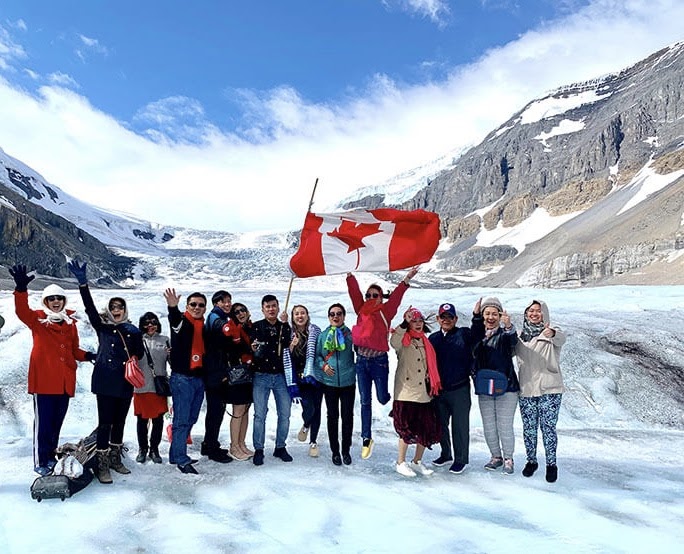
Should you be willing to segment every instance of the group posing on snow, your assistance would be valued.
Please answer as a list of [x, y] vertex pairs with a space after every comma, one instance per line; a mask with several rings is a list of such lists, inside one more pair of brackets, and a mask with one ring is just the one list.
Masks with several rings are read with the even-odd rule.
[[[470, 326], [457, 326], [458, 316], [453, 303], [442, 303], [436, 312], [439, 329], [432, 333], [421, 310], [409, 307], [396, 329], [391, 324], [418, 268], [413, 268], [389, 295], [372, 283], [363, 294], [355, 275], [347, 274], [347, 288], [357, 323], [350, 329], [345, 325], [346, 309], [341, 302], [328, 307], [328, 326], [322, 330], [310, 320], [307, 307], [295, 304], [290, 313], [281, 312], [277, 297], [267, 294], [261, 300], [263, 319], [253, 322], [248, 308], [222, 289], [212, 295], [210, 307], [204, 294], [197, 292], [187, 295], [183, 312], [180, 307], [181, 295], [171, 288], [164, 290], [169, 328], [167, 336], [159, 318], [153, 311], [142, 315], [137, 326], [131, 323], [125, 299], [113, 296], [101, 312], [96, 308], [88, 284], [86, 265], [73, 261], [67, 265], [76, 278], [85, 312], [98, 338], [97, 353], [81, 350], [74, 311], [67, 308], [67, 293], [54, 283], [43, 289], [40, 309], [29, 308], [28, 285], [34, 278], [22, 264], [11, 267], [17, 316], [32, 331], [33, 343], [28, 370], [28, 391], [34, 402], [34, 467], [40, 476], [53, 472], [61, 428], [75, 390], [77, 362], [93, 362], [91, 389], [97, 400], [95, 475], [101, 483], [112, 483], [112, 472], [131, 473], [123, 462], [124, 427], [132, 400], [137, 421], [138, 463], [163, 463], [160, 451], [164, 416], [169, 410], [168, 398], [155, 381], [168, 379], [172, 404], [171, 442], [167, 459], [186, 475], [199, 473], [187, 449], [191, 431], [205, 402], [205, 432], [200, 454], [217, 463], [251, 460], [256, 467], [264, 464], [268, 399], [273, 393], [278, 418], [273, 456], [285, 463], [294, 461], [287, 448], [292, 403], [301, 404], [303, 421], [297, 440], [309, 443], [308, 455], [318, 457], [323, 398], [326, 405], [329, 454], [334, 465], [351, 465], [356, 391], [360, 397], [361, 430], [360, 457], [370, 459], [374, 444], [371, 426], [373, 389], [380, 405], [390, 402], [388, 353], [392, 347], [397, 357], [391, 415], [398, 438], [396, 471], [407, 478], [434, 473], [423, 460], [425, 449], [439, 443], [441, 454], [429, 463], [460, 475], [469, 463], [469, 422], [472, 383], [475, 387], [486, 443], [492, 457], [483, 468], [509, 475], [514, 474], [514, 415], [519, 405], [527, 459], [522, 474], [530, 478], [538, 468], [537, 441], [541, 429], [548, 482], [557, 481], [556, 427], [564, 388], [559, 361], [566, 334], [551, 322], [546, 304], [534, 299], [524, 311], [522, 329], [518, 332], [497, 297], [481, 299], [474, 304]], [[136, 357], [145, 380], [134, 387], [126, 377], [126, 365]], [[223, 448], [218, 438], [226, 411], [229, 415], [230, 446]], [[250, 405], [254, 406], [251, 450], [246, 443]], [[407, 457], [410, 445], [416, 445], [412, 456]]]

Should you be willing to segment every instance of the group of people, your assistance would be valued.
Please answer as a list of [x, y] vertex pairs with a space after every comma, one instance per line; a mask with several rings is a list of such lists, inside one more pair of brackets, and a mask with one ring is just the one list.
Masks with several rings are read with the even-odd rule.
[[[28, 391], [34, 398], [34, 471], [43, 475], [52, 472], [62, 424], [75, 389], [77, 361], [94, 363], [91, 389], [97, 400], [96, 476], [101, 483], [113, 483], [111, 472], [131, 473], [122, 461], [124, 426], [132, 400], [137, 421], [138, 462], [162, 463], [160, 452], [164, 415], [170, 410], [167, 396], [160, 394], [155, 381], [166, 378], [168, 365], [172, 416], [169, 462], [186, 474], [198, 474], [186, 445], [206, 401], [205, 432], [200, 452], [216, 463], [251, 460], [255, 466], [263, 466], [269, 398], [273, 393], [277, 418], [274, 457], [288, 463], [293, 460], [286, 447], [292, 403], [301, 403], [303, 423], [297, 435], [299, 442], [309, 442], [308, 455], [318, 457], [323, 398], [327, 408], [327, 432], [332, 464], [350, 465], [357, 383], [361, 410], [361, 459], [369, 459], [373, 453], [372, 419], [373, 387], [379, 404], [389, 404], [389, 350], [397, 352], [391, 415], [398, 440], [396, 471], [403, 476], [430, 475], [433, 471], [423, 461], [424, 450], [439, 442], [441, 453], [431, 464], [437, 466], [450, 465], [449, 472], [461, 474], [469, 463], [469, 423], [472, 384], [483, 370], [503, 375], [504, 386], [483, 392], [476, 387], [486, 442], [492, 456], [484, 469], [514, 473], [513, 458], [515, 439], [512, 425], [517, 405], [521, 410], [527, 459], [523, 475], [529, 477], [538, 469], [537, 439], [540, 428], [546, 454], [546, 481], [556, 481], [556, 427], [563, 389], [559, 360], [565, 334], [550, 321], [546, 304], [535, 299], [526, 309], [520, 334], [496, 297], [475, 302], [470, 327], [459, 327], [456, 307], [449, 302], [438, 307], [439, 330], [430, 334], [425, 315], [414, 306], [405, 311], [400, 324], [394, 329], [391, 324], [418, 268], [413, 268], [390, 294], [374, 283], [363, 294], [355, 276], [348, 273], [346, 283], [357, 323], [348, 329], [344, 304], [336, 302], [327, 309], [328, 324], [323, 330], [312, 322], [306, 305], [295, 305], [289, 314], [281, 309], [277, 298], [267, 293], [260, 302], [263, 319], [253, 322], [246, 305], [232, 302], [231, 294], [223, 289], [212, 294], [210, 307], [204, 294], [196, 291], [187, 296], [181, 312], [181, 295], [171, 288], [164, 290], [170, 334], [164, 335], [159, 315], [149, 311], [141, 316], [137, 326], [131, 323], [125, 299], [115, 296], [98, 312], [89, 289], [86, 265], [73, 261], [67, 265], [76, 278], [86, 314], [99, 339], [96, 353], [81, 349], [72, 310], [68, 309], [66, 292], [54, 283], [43, 290], [40, 310], [29, 309], [27, 286], [34, 279], [21, 264], [11, 268], [17, 317], [32, 330], [33, 343], [28, 372]], [[135, 357], [144, 376], [144, 384], [134, 387], [126, 378], [126, 365]], [[225, 413], [229, 413], [230, 446], [222, 448], [219, 437]], [[254, 405], [251, 451], [246, 444], [250, 405]], [[407, 462], [408, 448], [416, 444], [414, 456]], [[236, 381], [239, 370], [250, 378]]]

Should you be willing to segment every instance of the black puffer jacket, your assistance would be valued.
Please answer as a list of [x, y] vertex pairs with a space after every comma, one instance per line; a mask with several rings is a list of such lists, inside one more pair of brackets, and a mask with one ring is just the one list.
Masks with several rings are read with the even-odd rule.
[[490, 337], [480, 341], [473, 347], [473, 354], [475, 358], [474, 376], [479, 370], [486, 369], [491, 369], [504, 373], [508, 379], [508, 385], [507, 392], [515, 392], [520, 390], [519, 382], [515, 370], [513, 362], [513, 357], [515, 353], [515, 347], [518, 341], [518, 337], [514, 327], [508, 330], [500, 328]]

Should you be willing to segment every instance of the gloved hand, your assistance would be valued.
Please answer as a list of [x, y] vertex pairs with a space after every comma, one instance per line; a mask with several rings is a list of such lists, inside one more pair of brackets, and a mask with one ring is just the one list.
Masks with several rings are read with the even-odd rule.
[[26, 292], [28, 284], [34, 279], [35, 279], [35, 275], [27, 275], [26, 265], [15, 265], [9, 269], [9, 273], [13, 278], [15, 282], [15, 290], [18, 292]]
[[299, 389], [299, 387], [295, 384], [296, 385], [291, 385], [287, 387], [292, 401], [293, 403], [297, 404], [301, 403], [301, 395]]
[[79, 285], [84, 285], [88, 283], [86, 273], [87, 262], [85, 262], [80, 266], [76, 260], [73, 260], [67, 264], [68, 268], [71, 272], [76, 278]]
[[94, 363], [96, 359], [96, 353], [92, 352], [86, 352], [85, 357], [86, 361], [88, 361]]

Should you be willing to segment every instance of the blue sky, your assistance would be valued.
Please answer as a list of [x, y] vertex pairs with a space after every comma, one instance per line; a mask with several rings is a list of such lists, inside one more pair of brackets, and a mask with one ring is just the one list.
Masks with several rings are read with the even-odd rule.
[[[2, 0], [0, 14], [0, 148], [31, 166], [49, 181], [83, 200], [162, 223], [229, 230], [299, 227], [314, 178], [321, 178], [315, 209], [320, 210], [362, 186], [375, 184], [476, 143], [530, 100], [557, 86], [615, 71], [684, 36], [680, 30], [684, 8], [681, 1], [547, 0], [460, 0], [249, 1], [54, 2], [38, 0]], [[202, 209], [187, 211], [185, 199], [200, 190]], [[232, 210], [213, 200], [223, 194]]]

